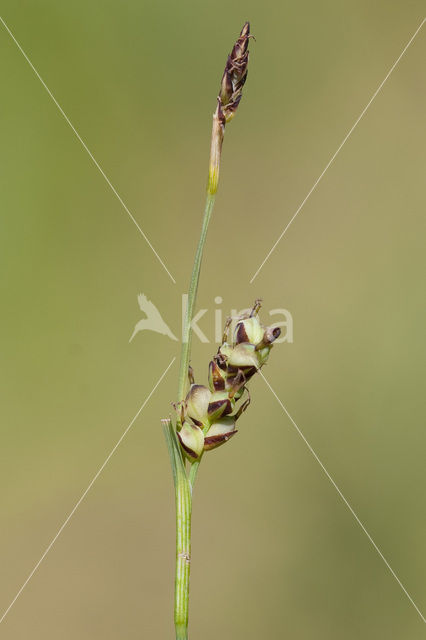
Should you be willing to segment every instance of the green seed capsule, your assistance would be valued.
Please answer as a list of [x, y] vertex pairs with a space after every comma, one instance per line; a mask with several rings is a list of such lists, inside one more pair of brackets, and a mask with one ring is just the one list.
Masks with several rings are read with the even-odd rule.
[[232, 417], [228, 416], [216, 422], [212, 425], [204, 439], [204, 450], [210, 450], [223, 444], [229, 440], [237, 431], [235, 425], [235, 421]]
[[234, 400], [229, 397], [227, 391], [218, 391], [211, 394], [211, 400], [208, 407], [208, 415], [210, 423], [212, 423], [216, 421], [223, 416], [229, 414], [233, 411], [235, 404]]
[[188, 422], [184, 422], [181, 429], [177, 434], [183, 451], [188, 458], [192, 461], [197, 460], [200, 456], [204, 447], [204, 435], [202, 430], [200, 427], [193, 425]]
[[257, 315], [239, 321], [236, 326], [234, 332], [234, 346], [243, 343], [248, 343], [256, 345], [260, 343], [264, 337], [265, 329], [261, 324]]
[[185, 415], [193, 421], [197, 426], [206, 425], [209, 423], [208, 414], [208, 408], [211, 397], [212, 394], [208, 388], [202, 385], [192, 384], [185, 400]]
[[242, 343], [236, 345], [233, 349], [228, 359], [228, 364], [233, 367], [243, 368], [248, 367], [258, 367], [258, 354], [255, 349], [255, 345], [247, 343]]

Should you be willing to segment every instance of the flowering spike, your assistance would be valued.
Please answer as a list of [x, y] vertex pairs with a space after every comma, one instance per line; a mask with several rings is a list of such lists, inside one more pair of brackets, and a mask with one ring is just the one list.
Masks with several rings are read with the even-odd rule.
[[246, 21], [237, 40], [227, 60], [221, 83], [216, 109], [213, 115], [213, 121], [208, 182], [208, 195], [214, 195], [217, 191], [220, 161], [225, 126], [234, 116], [242, 96], [242, 90], [246, 80], [249, 55], [248, 48], [248, 43], [250, 36], [250, 25]]
[[230, 55], [229, 54], [222, 79], [221, 90], [219, 96], [219, 102], [225, 118], [225, 122], [229, 122], [234, 115], [242, 96], [242, 89], [245, 83], [247, 76], [247, 70], [249, 54], [248, 51], [248, 43], [250, 36], [250, 26], [247, 21], [243, 27]]
[[192, 383], [184, 403], [184, 414], [181, 419], [183, 425], [178, 435], [184, 454], [193, 462], [199, 460], [203, 452], [217, 447], [228, 441], [237, 431], [235, 426], [237, 421], [250, 404], [250, 396], [247, 384], [255, 373], [264, 365], [268, 358], [274, 342], [279, 336], [281, 332], [279, 327], [266, 327], [261, 324], [258, 314], [261, 304], [261, 300], [256, 300], [252, 309], [241, 314], [237, 319], [232, 342], [228, 342], [228, 336], [231, 320], [226, 321], [222, 344], [209, 364], [209, 387]]

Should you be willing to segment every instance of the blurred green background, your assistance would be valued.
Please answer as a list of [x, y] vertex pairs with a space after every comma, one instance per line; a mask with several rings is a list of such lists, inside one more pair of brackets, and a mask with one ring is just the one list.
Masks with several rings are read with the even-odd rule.
[[[177, 343], [155, 333], [141, 333], [128, 344], [135, 323], [142, 317], [135, 298], [140, 291], [152, 299], [176, 334], [180, 332], [180, 298], [187, 285], [203, 207], [212, 111], [226, 57], [245, 19], [250, 19], [258, 42], [252, 43], [248, 82], [237, 118], [227, 129], [220, 187], [206, 251], [198, 304], [211, 310], [200, 325], [212, 339], [216, 295], [223, 296], [222, 311], [249, 306], [257, 295], [264, 299], [264, 320], [271, 308], [286, 307], [294, 318], [294, 343], [277, 346], [264, 373], [421, 610], [425, 612], [425, 342], [424, 337], [425, 80], [426, 32], [424, 27], [253, 284], [249, 280], [424, 17], [423, 2], [195, 2], [3, 1], [0, 13], [178, 282], [172, 283], [6, 31], [0, 24], [0, 65], [2, 78], [0, 203], [2, 287], [0, 609], [4, 611], [178, 349]], [[425, 625], [260, 377], [251, 384], [253, 402], [231, 444], [205, 456], [195, 494], [190, 634], [192, 638], [393, 639], [423, 639]], [[172, 638], [174, 511], [171, 474], [159, 422], [176, 396], [176, 362], [1, 625], [2, 639]], [[216, 346], [195, 341], [192, 361], [199, 382], [206, 382], [206, 366]]]

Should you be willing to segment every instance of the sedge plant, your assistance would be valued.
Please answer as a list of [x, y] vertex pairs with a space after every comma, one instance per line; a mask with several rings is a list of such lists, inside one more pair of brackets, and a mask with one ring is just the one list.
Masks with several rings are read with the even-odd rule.
[[190, 363], [191, 343], [191, 325], [196, 299], [203, 252], [218, 185], [222, 145], [226, 126], [234, 117], [242, 96], [242, 90], [247, 77], [249, 53], [250, 25], [246, 22], [227, 60], [213, 118], [209, 168], [205, 209], [189, 287], [187, 308], [184, 323], [178, 386], [178, 398], [175, 404], [176, 418], [162, 420], [172, 467], [175, 490], [176, 512], [176, 559], [174, 616], [176, 640], [187, 640], [188, 632], [189, 583], [191, 559], [191, 528], [192, 494], [198, 470], [204, 454], [224, 444], [237, 433], [237, 422], [250, 403], [250, 397], [247, 385], [251, 378], [267, 360], [274, 341], [280, 334], [280, 328], [264, 327], [259, 318], [260, 301], [256, 300], [252, 309], [236, 319], [228, 319], [225, 326], [222, 343], [209, 364], [208, 371], [208, 386], [195, 383]]

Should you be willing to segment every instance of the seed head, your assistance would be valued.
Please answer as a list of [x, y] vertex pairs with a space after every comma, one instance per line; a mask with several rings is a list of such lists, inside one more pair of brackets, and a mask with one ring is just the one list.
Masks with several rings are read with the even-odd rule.
[[258, 314], [261, 304], [261, 300], [256, 300], [250, 312], [239, 316], [232, 337], [228, 337], [232, 326], [229, 319], [226, 324], [222, 343], [209, 365], [209, 387], [193, 383], [181, 408], [181, 426], [178, 435], [184, 454], [192, 461], [199, 459], [203, 453], [224, 444], [237, 432], [236, 423], [250, 403], [250, 395], [246, 384], [267, 361], [274, 342], [280, 336], [280, 329], [276, 327], [265, 327], [260, 321]]
[[220, 92], [218, 98], [218, 114], [223, 124], [230, 121], [235, 114], [237, 108], [242, 96], [242, 90], [247, 77], [247, 71], [249, 55], [248, 48], [248, 43], [250, 36], [250, 25], [247, 21], [243, 27], [230, 55], [228, 57], [222, 79]]
[[222, 78], [220, 90], [217, 100], [217, 106], [213, 116], [213, 121], [208, 181], [207, 190], [212, 195], [216, 193], [218, 184], [221, 153], [225, 126], [234, 116], [242, 95], [242, 90], [247, 77], [247, 69], [249, 56], [248, 45], [250, 34], [250, 24], [246, 22], [228, 58]]

